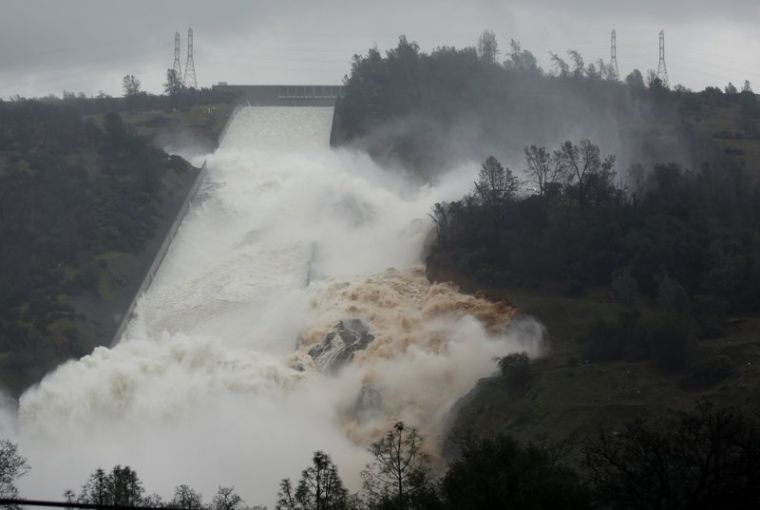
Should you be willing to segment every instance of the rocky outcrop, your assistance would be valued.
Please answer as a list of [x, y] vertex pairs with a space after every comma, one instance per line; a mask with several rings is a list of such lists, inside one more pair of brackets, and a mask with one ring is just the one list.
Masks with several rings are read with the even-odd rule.
[[363, 350], [374, 338], [366, 324], [361, 319], [350, 319], [338, 322], [334, 329], [325, 336], [323, 342], [311, 348], [308, 352], [321, 372], [333, 373], [352, 360], [356, 351]]

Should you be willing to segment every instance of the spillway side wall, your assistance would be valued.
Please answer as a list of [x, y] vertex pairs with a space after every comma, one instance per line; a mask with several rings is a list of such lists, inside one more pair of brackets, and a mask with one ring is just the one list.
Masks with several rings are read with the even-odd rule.
[[151, 264], [148, 269], [140, 285], [132, 297], [129, 305], [121, 317], [119, 323], [119, 325], [114, 334], [111, 343], [112, 346], [119, 342], [127, 326], [135, 314], [135, 308], [139, 299], [150, 287], [180, 227], [190, 207], [192, 200], [197, 194], [206, 174], [206, 162], [204, 161], [203, 165], [197, 173], [192, 184], [176, 214], [174, 219], [165, 233]]

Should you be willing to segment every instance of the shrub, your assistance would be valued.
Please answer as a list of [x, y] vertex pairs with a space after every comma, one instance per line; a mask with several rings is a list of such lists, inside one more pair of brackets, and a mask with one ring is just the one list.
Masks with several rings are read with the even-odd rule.
[[504, 379], [511, 388], [518, 389], [524, 389], [529, 383], [532, 376], [530, 369], [530, 361], [527, 354], [523, 352], [510, 354], [499, 359], [498, 365]]

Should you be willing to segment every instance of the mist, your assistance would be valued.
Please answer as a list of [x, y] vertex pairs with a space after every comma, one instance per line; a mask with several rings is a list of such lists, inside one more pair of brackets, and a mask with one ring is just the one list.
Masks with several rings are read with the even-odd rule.
[[[509, 46], [509, 41], [499, 40], [499, 61], [487, 62], [472, 48], [440, 47], [429, 53], [421, 52], [416, 43], [401, 36], [397, 47], [390, 49], [382, 56], [376, 48], [356, 61], [342, 98], [336, 107], [336, 121], [331, 142], [337, 146], [349, 146], [368, 153], [381, 165], [397, 167], [425, 182], [436, 182], [439, 177], [470, 161], [482, 161], [492, 154], [519, 176], [525, 168], [524, 148], [531, 145], [544, 146], [551, 151], [567, 140], [577, 143], [586, 138], [599, 146], [603, 154], [616, 156], [616, 171], [622, 184], [626, 183], [628, 170], [634, 165], [650, 166], [656, 163], [670, 162], [696, 170], [705, 162], [716, 163], [720, 156], [684, 122], [677, 103], [648, 92], [643, 82], [632, 85], [606, 78], [598, 61], [584, 62], [576, 69], [568, 53], [558, 52], [570, 69], [562, 75], [555, 67], [540, 68], [534, 55], [527, 49]], [[386, 74], [392, 77], [375, 97], [365, 89], [366, 83]]]
[[[435, 202], [456, 199], [475, 177], [477, 165], [469, 162], [442, 174], [435, 185], [421, 185], [380, 167], [363, 151], [328, 149], [333, 108], [283, 108], [247, 107], [236, 112], [218, 150], [206, 157], [208, 174], [150, 290], [138, 301], [137, 314], [119, 345], [62, 365], [20, 398], [12, 435], [33, 469], [19, 484], [22, 494], [42, 498], [58, 498], [66, 488], [77, 489], [96, 468], [127, 464], [138, 472], [148, 491], [170, 496], [173, 486], [186, 482], [209, 498], [219, 485], [233, 485], [249, 504], [272, 504], [280, 478], [297, 476], [317, 448], [330, 453], [349, 487], [360, 488], [359, 471], [369, 460], [366, 447], [399, 419], [423, 432], [430, 453], [438, 456], [445, 432], [443, 426], [454, 404], [482, 378], [496, 371], [495, 358], [516, 351], [539, 357], [546, 348], [540, 326], [508, 328], [516, 312], [507, 305], [461, 294], [449, 285], [428, 283], [421, 265], [423, 248], [432, 226], [428, 213]], [[374, 338], [364, 349], [353, 352], [344, 365], [317, 365], [311, 351], [325, 342], [340, 323], [358, 319]], [[381, 398], [364, 398], [369, 391]]]

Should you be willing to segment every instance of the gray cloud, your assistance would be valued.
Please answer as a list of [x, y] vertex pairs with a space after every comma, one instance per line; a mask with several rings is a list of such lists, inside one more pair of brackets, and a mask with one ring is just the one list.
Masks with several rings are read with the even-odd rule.
[[483, 28], [495, 30], [504, 48], [511, 37], [519, 40], [548, 67], [548, 51], [580, 50], [589, 61], [608, 57], [608, 34], [611, 27], [618, 30], [619, 56], [622, 72], [657, 67], [657, 32], [664, 27], [668, 38], [668, 62], [672, 80], [694, 88], [748, 79], [760, 82], [760, 71], [755, 64], [760, 47], [754, 32], [760, 20], [760, 3], [745, 0], [717, 3], [709, 0], [613, 2], [608, 0], [472, 1], [400, 1], [372, 2], [337, 0], [319, 2], [288, 0], [275, 2], [232, 0], [221, 2], [164, 0], [160, 1], [105, 2], [97, 0], [4, 0], [0, 20], [0, 96], [58, 93], [65, 89], [93, 94], [100, 90], [120, 94], [120, 77], [129, 72], [138, 76], [148, 90], [159, 91], [172, 57], [174, 31], [183, 33], [191, 25], [196, 33], [195, 59], [200, 83], [206, 86], [218, 81], [243, 83], [306, 82], [338, 83], [349, 68], [351, 56], [377, 44], [382, 50], [394, 45], [399, 34], [406, 34], [428, 51], [438, 45], [472, 45]]

